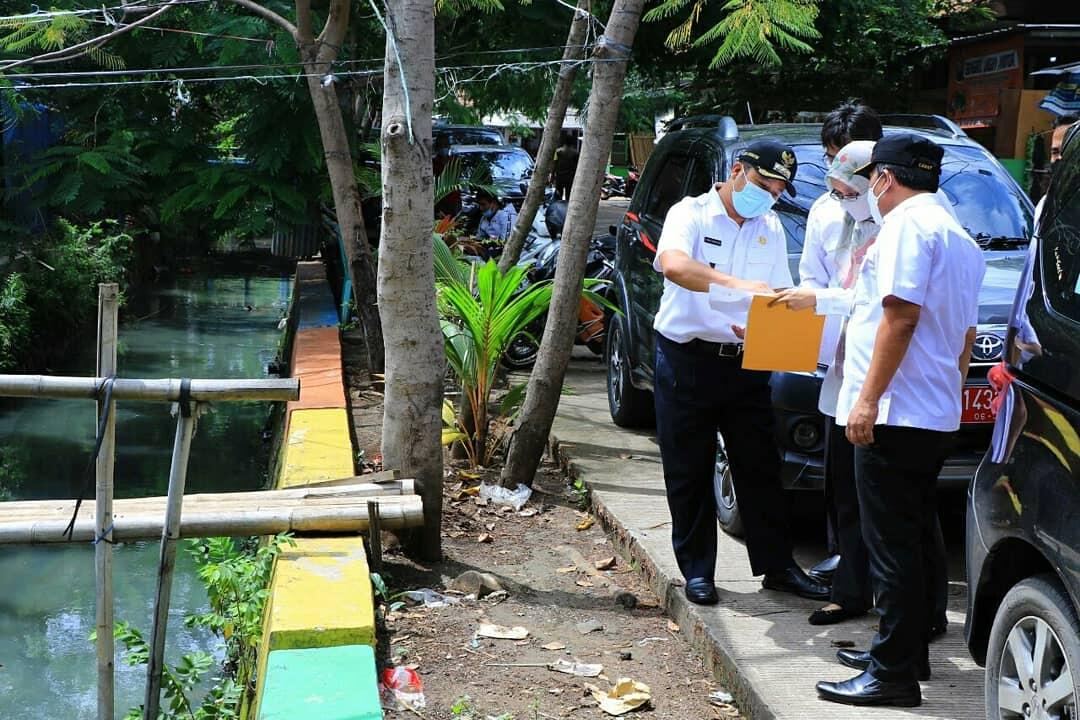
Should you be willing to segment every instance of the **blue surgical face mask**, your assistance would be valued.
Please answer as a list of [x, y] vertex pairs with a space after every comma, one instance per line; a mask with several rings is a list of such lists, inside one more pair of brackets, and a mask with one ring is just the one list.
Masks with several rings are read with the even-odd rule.
[[741, 190], [732, 190], [732, 200], [735, 210], [741, 217], [749, 219], [761, 216], [771, 210], [776, 200], [770, 192], [750, 181], [745, 168], [741, 171], [745, 182]]

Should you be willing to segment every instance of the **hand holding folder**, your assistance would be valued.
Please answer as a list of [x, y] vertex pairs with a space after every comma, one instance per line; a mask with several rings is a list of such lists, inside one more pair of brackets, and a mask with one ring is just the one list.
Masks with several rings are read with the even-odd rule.
[[816, 314], [813, 308], [794, 311], [784, 303], [771, 304], [773, 297], [765, 295], [754, 295], [751, 301], [746, 330], [742, 365], [743, 369], [785, 372], [814, 372], [817, 367], [825, 320], [824, 316]]

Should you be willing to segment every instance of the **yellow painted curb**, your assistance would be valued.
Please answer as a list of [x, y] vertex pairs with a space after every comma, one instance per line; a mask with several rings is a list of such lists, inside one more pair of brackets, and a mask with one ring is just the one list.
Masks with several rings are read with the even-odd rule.
[[299, 409], [291, 411], [288, 423], [288, 434], [284, 449], [284, 458], [277, 487], [282, 489], [304, 485], [316, 481], [350, 477], [354, 474], [353, 451], [348, 423], [349, 419], [347, 411], [343, 408]]

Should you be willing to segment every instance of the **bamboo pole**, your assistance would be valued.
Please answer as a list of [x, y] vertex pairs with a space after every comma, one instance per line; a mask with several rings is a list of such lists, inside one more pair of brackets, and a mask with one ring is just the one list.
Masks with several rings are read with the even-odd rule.
[[144, 720], [157, 720], [159, 707], [164, 653], [173, 576], [176, 556], [176, 543], [179, 538], [181, 517], [189, 458], [197, 411], [197, 405], [184, 398], [177, 404], [179, 408], [168, 490], [165, 520], [162, 530], [155, 607], [155, 614], [150, 643], [150, 654], [147, 666], [147, 682], [144, 706]]
[[[229, 380], [191, 379], [190, 400], [197, 402], [238, 401], [285, 401], [298, 400], [300, 384], [297, 378], [279, 379]], [[31, 375], [0, 375], [0, 396], [94, 399], [98, 396], [104, 377], [99, 369], [97, 377], [70, 377]], [[180, 398], [181, 379], [115, 379], [112, 392], [114, 400], [132, 400], [177, 402]]]
[[[116, 405], [114, 396], [106, 403], [98, 402], [98, 418], [105, 414], [107, 418], [96, 464], [96, 487], [95, 520], [91, 538], [95, 543], [97, 690], [97, 720], [114, 720], [114, 619], [112, 569], [112, 512], [115, 445], [115, 417]], [[118, 320], [118, 284], [100, 284], [99, 289], [97, 354], [96, 372], [99, 377], [107, 378], [115, 376], [117, 368]]]
[[[370, 497], [331, 501], [320, 500], [314, 505], [293, 503], [252, 508], [240, 505], [217, 508], [193, 508], [181, 516], [180, 538], [250, 535], [270, 535], [282, 532], [321, 532], [354, 533], [367, 530], [369, 526], [367, 503]], [[25, 519], [0, 523], [0, 544], [32, 544], [69, 542], [63, 532], [69, 519], [58, 515], [48, 519]], [[423, 522], [422, 500], [418, 495], [373, 498], [379, 503], [379, 514], [383, 530], [394, 530], [421, 526]], [[161, 533], [161, 516], [147, 513], [133, 516], [114, 516], [112, 534], [115, 541], [120, 542], [159, 538]], [[73, 527], [72, 542], [91, 541], [95, 537], [96, 521], [82, 516]]]

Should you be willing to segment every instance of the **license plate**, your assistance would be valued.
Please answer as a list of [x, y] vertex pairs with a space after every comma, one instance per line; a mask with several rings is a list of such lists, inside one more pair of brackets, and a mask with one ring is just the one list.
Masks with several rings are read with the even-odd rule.
[[962, 401], [962, 423], [993, 423], [995, 419], [991, 404], [995, 396], [994, 390], [989, 387], [964, 387]]

